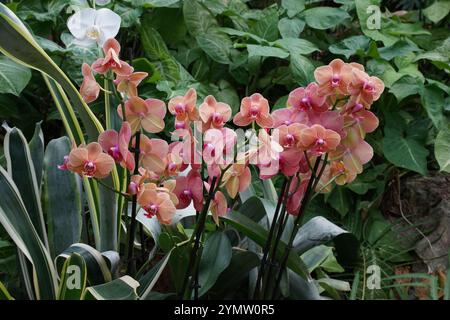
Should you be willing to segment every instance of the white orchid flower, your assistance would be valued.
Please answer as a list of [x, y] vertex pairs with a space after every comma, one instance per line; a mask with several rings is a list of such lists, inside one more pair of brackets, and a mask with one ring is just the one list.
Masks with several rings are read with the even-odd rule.
[[97, 42], [101, 47], [108, 38], [113, 38], [117, 35], [120, 28], [121, 20], [120, 16], [109, 9], [105, 8], [97, 10], [90, 8], [86, 8], [77, 12], [68, 19], [67, 26], [71, 33], [76, 39], [77, 44], [85, 46], [91, 45]]

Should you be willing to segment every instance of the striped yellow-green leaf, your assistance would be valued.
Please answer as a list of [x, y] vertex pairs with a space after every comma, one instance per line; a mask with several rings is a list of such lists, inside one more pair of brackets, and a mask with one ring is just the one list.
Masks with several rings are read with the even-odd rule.
[[35, 130], [32, 138], [29, 143], [29, 147], [32, 160], [34, 165], [36, 178], [38, 187], [41, 187], [43, 169], [44, 149], [44, 140], [43, 133], [41, 127], [41, 122], [37, 122], [35, 126]]
[[15, 183], [20, 193], [31, 220], [42, 241], [48, 249], [48, 244], [46, 231], [41, 204], [40, 193], [39, 187], [37, 182], [36, 173], [28, 144], [25, 138], [20, 130], [16, 128], [11, 128], [4, 126], [7, 131], [4, 141], [4, 152], [7, 163], [7, 167], [8, 173]]
[[[59, 273], [61, 271], [65, 262], [71, 255], [72, 253], [76, 253], [82, 256], [86, 264], [87, 272], [87, 282], [92, 286], [112, 281], [112, 276], [111, 269], [115, 269], [119, 259], [112, 259], [110, 255], [103, 255], [97, 250], [88, 245], [80, 243], [75, 243], [69, 247], [55, 259], [55, 264]], [[117, 252], [115, 255], [118, 256]]]
[[129, 276], [124, 276], [108, 283], [87, 288], [83, 298], [86, 300], [138, 300], [137, 289], [140, 284], [136, 280]]
[[11, 238], [19, 249], [32, 264], [34, 269], [33, 275], [35, 295], [37, 299], [55, 299], [57, 290], [57, 275], [55, 270], [49, 253], [40, 239], [38, 234], [29, 216], [18, 189], [14, 182], [4, 169], [0, 166], [0, 193], [1, 197], [0, 206], [0, 222]]
[[0, 280], [0, 300], [14, 300], [14, 298], [10, 295], [8, 291], [2, 282]]
[[81, 193], [81, 178], [72, 172], [58, 169], [57, 165], [62, 163], [63, 156], [70, 153], [71, 145], [68, 137], [62, 137], [50, 141], [45, 151], [44, 169], [44, 180], [42, 196], [43, 206], [48, 226], [48, 236], [50, 251], [53, 257], [57, 256], [72, 244], [80, 241], [82, 222], [82, 213], [83, 209]]
[[72, 253], [69, 257], [65, 262], [62, 270], [60, 276], [60, 282], [58, 294], [58, 300], [80, 300], [86, 287], [87, 281], [87, 269], [86, 264], [82, 256], [77, 253]]

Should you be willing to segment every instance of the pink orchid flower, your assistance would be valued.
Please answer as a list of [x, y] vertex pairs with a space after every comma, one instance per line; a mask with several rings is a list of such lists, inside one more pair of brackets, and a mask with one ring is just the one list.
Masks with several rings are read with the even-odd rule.
[[375, 131], [379, 124], [378, 118], [371, 112], [365, 109], [362, 104], [357, 103], [353, 107], [349, 107], [348, 110], [345, 114], [344, 121], [346, 127], [353, 126], [358, 129], [362, 138], [364, 138], [366, 133], [369, 133]]
[[[165, 124], [163, 119], [164, 119], [166, 112], [166, 107], [164, 102], [160, 100], [151, 98], [144, 100], [136, 96], [132, 96], [125, 103], [125, 113], [126, 119], [130, 124], [133, 133], [139, 130], [141, 126], [146, 132], [155, 133], [161, 132], [164, 128]], [[122, 106], [118, 105], [118, 114], [122, 119]]]
[[287, 102], [288, 106], [292, 107], [299, 112], [304, 111], [314, 110], [319, 112], [326, 111], [329, 107], [326, 101], [326, 97], [319, 95], [318, 89], [320, 89], [316, 83], [311, 83], [305, 88], [301, 87], [294, 90], [290, 93]]
[[197, 94], [194, 88], [190, 88], [184, 96], [177, 96], [171, 99], [168, 104], [168, 109], [171, 114], [176, 116], [177, 123], [186, 123], [186, 121], [194, 121], [199, 120], [199, 112], [197, 108], [196, 109]]
[[282, 108], [276, 110], [272, 112], [272, 117], [274, 121], [274, 126], [275, 128], [280, 126], [281, 125], [289, 125], [293, 123], [302, 123], [306, 124], [308, 122], [308, 118], [307, 114], [303, 112], [299, 112], [293, 108]]
[[220, 129], [210, 129], [205, 132], [204, 137], [203, 156], [203, 160], [209, 165], [222, 165], [229, 162], [231, 159], [228, 157], [232, 152], [237, 140], [237, 136], [235, 132], [228, 128], [224, 128]]
[[237, 163], [232, 165], [229, 169], [225, 171], [222, 178], [223, 184], [221, 185], [225, 186], [229, 196], [234, 199], [239, 191], [241, 192], [247, 189], [250, 184], [251, 180], [251, 172], [248, 166], [244, 164], [239, 164]]
[[373, 149], [367, 142], [363, 140], [358, 129], [352, 128], [348, 128], [346, 137], [335, 151], [330, 154], [332, 159], [342, 159], [345, 166], [348, 171], [353, 174], [355, 173], [357, 174], [362, 173], [363, 169], [363, 165], [371, 160], [373, 156]]
[[119, 54], [121, 49], [120, 45], [116, 39], [112, 38], [106, 41], [103, 46], [103, 50], [105, 54], [105, 58], [100, 58], [92, 64], [92, 69], [96, 72], [102, 74], [106, 74], [110, 70], [111, 70], [118, 75], [124, 76], [133, 73], [133, 68], [127, 63], [119, 59]]
[[335, 59], [329, 63], [329, 65], [319, 67], [314, 71], [314, 75], [317, 82], [319, 86], [319, 94], [327, 96], [328, 95], [344, 95], [348, 94], [348, 86], [352, 79], [352, 66], [345, 63], [340, 59]]
[[274, 161], [278, 162], [279, 158], [279, 154], [285, 149], [279, 144], [279, 139], [278, 135], [276, 131], [274, 131], [274, 136], [270, 136], [265, 129], [260, 129], [258, 135], [258, 141], [257, 145], [250, 145], [249, 158], [250, 163], [265, 166], [270, 165]]
[[101, 133], [98, 138], [99, 143], [103, 149], [103, 151], [109, 154], [116, 162], [121, 164], [125, 169], [126, 167], [129, 171], [133, 171], [135, 167], [134, 155], [128, 150], [128, 146], [131, 138], [131, 128], [128, 122], [123, 122], [122, 126], [119, 132], [112, 130], [107, 130]]
[[92, 73], [92, 70], [88, 64], [84, 63], [83, 62], [82, 69], [83, 81], [80, 88], [80, 93], [83, 99], [86, 103], [89, 103], [94, 101], [98, 98], [100, 91], [100, 86], [95, 79], [95, 78]]
[[[153, 138], [151, 139], [144, 135], [141, 135], [140, 148], [140, 157], [141, 165], [146, 169], [154, 172], [158, 174], [163, 173], [166, 167], [167, 163], [166, 157], [169, 152], [169, 148], [168, 144], [165, 140]], [[135, 142], [132, 143], [135, 145]]]
[[218, 226], [219, 223], [219, 217], [225, 216], [227, 212], [227, 200], [223, 193], [220, 191], [216, 191], [214, 197], [211, 201], [210, 208], [212, 215], [213, 219]]
[[204, 102], [200, 105], [199, 110], [200, 119], [202, 120], [203, 124], [202, 130], [203, 132], [211, 128], [219, 129], [223, 127], [226, 122], [231, 118], [231, 108], [228, 104], [221, 102], [217, 102], [215, 98], [211, 94], [205, 98]]
[[308, 125], [311, 126], [315, 124], [318, 124], [327, 129], [333, 130], [341, 136], [341, 138], [345, 137], [344, 124], [344, 118], [339, 112], [335, 111], [329, 111], [321, 112], [310, 111], [308, 114]]
[[102, 148], [100, 144], [96, 142], [92, 142], [86, 146], [81, 144], [79, 147], [72, 149], [69, 155], [69, 159], [67, 163], [67, 168], [71, 171], [90, 178], [92, 177], [101, 179], [107, 177], [113, 169], [114, 165], [114, 159], [110, 156], [102, 152]]
[[309, 182], [309, 178], [301, 179], [295, 175], [291, 182], [289, 189], [289, 194], [292, 194], [288, 199], [286, 207], [287, 212], [292, 215], [298, 215], [301, 202], [303, 198], [306, 191], [307, 186]]
[[294, 123], [288, 126], [286, 125], [282, 125], [273, 130], [278, 132], [279, 142], [282, 147], [286, 149], [292, 148], [296, 148], [301, 147], [300, 143], [301, 137], [301, 131], [307, 127], [306, 125], [298, 123]]
[[183, 164], [182, 159], [177, 155], [173, 153], [168, 153], [166, 157], [166, 162], [167, 164], [164, 173], [165, 176], [174, 176], [178, 175], [181, 170]]
[[353, 68], [353, 77], [348, 87], [348, 90], [351, 95], [359, 98], [360, 102], [366, 107], [368, 107], [375, 101], [379, 98], [384, 90], [384, 85], [383, 81], [378, 78], [374, 76], [370, 76], [365, 72], [357, 68]]
[[117, 90], [122, 93], [127, 95], [129, 97], [138, 95], [137, 90], [138, 85], [148, 76], [148, 73], [144, 72], [135, 72], [130, 74], [124, 75], [117, 75], [116, 80], [115, 78], [114, 83], [117, 87]]
[[132, 175], [130, 178], [130, 182], [128, 186], [128, 193], [131, 195], [135, 195], [139, 194], [143, 191], [143, 187], [146, 181], [149, 180], [158, 180], [159, 176], [152, 172], [140, 167], [139, 170], [139, 174]]
[[199, 211], [202, 209], [203, 203], [203, 182], [201, 178], [200, 173], [196, 170], [192, 170], [185, 176], [180, 176], [176, 177], [176, 185], [174, 191], [179, 200], [177, 207], [177, 209], [183, 209], [189, 206], [192, 200], [195, 210]]
[[345, 166], [344, 162], [342, 161], [333, 161], [330, 166], [330, 174], [332, 178], [336, 176], [335, 180], [336, 184], [341, 185], [352, 182], [356, 177], [356, 172], [350, 172]]
[[319, 155], [336, 149], [340, 142], [341, 138], [334, 130], [326, 129], [322, 126], [316, 124], [308, 128], [303, 129], [301, 132], [301, 145], [305, 148], [309, 150], [315, 155]]
[[146, 217], [151, 218], [155, 215], [160, 222], [167, 225], [171, 223], [174, 215], [176, 211], [176, 207], [172, 201], [168, 192], [164, 192], [158, 191], [157, 186], [153, 183], [146, 183], [143, 191], [138, 198], [138, 202], [140, 206], [144, 209], [146, 213]]
[[264, 98], [260, 93], [256, 93], [248, 97], [243, 98], [241, 102], [240, 111], [235, 115], [233, 121], [235, 125], [242, 126], [246, 126], [254, 122], [255, 122], [262, 128], [273, 128], [273, 120], [270, 114], [270, 110], [268, 100]]

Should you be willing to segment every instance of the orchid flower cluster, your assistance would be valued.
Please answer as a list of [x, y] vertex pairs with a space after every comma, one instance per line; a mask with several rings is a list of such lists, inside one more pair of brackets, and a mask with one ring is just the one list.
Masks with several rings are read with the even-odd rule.
[[[258, 93], [242, 99], [239, 112], [232, 119], [234, 125], [241, 127], [251, 126], [252, 130], [241, 135], [226, 125], [232, 118], [232, 108], [209, 94], [197, 107], [197, 94], [194, 88], [189, 89], [184, 96], [173, 97], [168, 104], [168, 110], [175, 120], [173, 136], [183, 140], [170, 143], [160, 139], [141, 134], [136, 147], [136, 133], [159, 133], [165, 128], [166, 104], [158, 99], [143, 99], [139, 97], [137, 87], [148, 74], [143, 72], [134, 72], [133, 67], [120, 59], [120, 44], [114, 39], [109, 39], [103, 45], [104, 57], [100, 58], [91, 65], [83, 64], [82, 69], [84, 79], [80, 89], [81, 94], [87, 103], [97, 100], [101, 87], [94, 77], [94, 73], [102, 75], [114, 74], [116, 89], [124, 100], [116, 109], [123, 121], [120, 131], [107, 130], [100, 134], [98, 141], [73, 148], [61, 167], [85, 176], [101, 179], [108, 176], [116, 162], [131, 173], [128, 195], [137, 195], [137, 201], [148, 217], [156, 216], [161, 223], [170, 224], [177, 209], [186, 208], [192, 203], [196, 211], [201, 211], [205, 201], [204, 196], [209, 189], [213, 177], [218, 180], [209, 208], [216, 222], [230, 210], [228, 202], [249, 186], [251, 181], [250, 165], [256, 166], [260, 179], [268, 179], [278, 174], [291, 178], [287, 206], [287, 212], [296, 216], [310, 178], [314, 175], [318, 181], [315, 185], [315, 192], [329, 192], [333, 181], [340, 185], [353, 181], [373, 155], [372, 147], [364, 140], [367, 133], [374, 131], [378, 125], [378, 118], [369, 111], [371, 104], [379, 98], [385, 86], [379, 78], [369, 76], [362, 65], [355, 63], [345, 63], [339, 59], [334, 60], [328, 65], [317, 68], [314, 73], [316, 82], [293, 90], [289, 95], [286, 108], [276, 110], [271, 113], [268, 100]], [[130, 151], [139, 149], [139, 161], [135, 160], [136, 154]], [[313, 163], [319, 165], [313, 173]], [[207, 180], [204, 172], [206, 166]]]

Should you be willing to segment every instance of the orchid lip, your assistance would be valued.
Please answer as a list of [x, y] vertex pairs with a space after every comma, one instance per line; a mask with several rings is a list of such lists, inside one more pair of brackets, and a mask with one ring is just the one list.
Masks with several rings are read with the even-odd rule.
[[90, 27], [86, 30], [86, 35], [89, 39], [93, 40], [97, 40], [100, 38], [101, 32], [100, 28], [98, 26], [94, 25]]
[[93, 176], [96, 170], [96, 166], [94, 162], [92, 161], [86, 161], [84, 165], [84, 173], [88, 176]]

